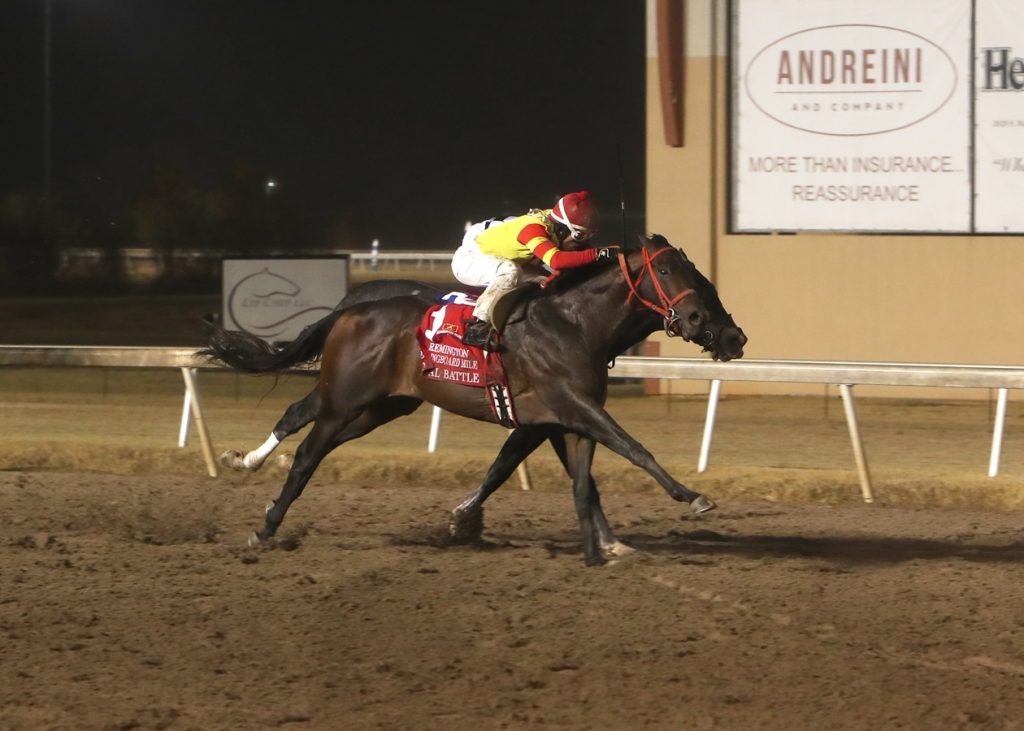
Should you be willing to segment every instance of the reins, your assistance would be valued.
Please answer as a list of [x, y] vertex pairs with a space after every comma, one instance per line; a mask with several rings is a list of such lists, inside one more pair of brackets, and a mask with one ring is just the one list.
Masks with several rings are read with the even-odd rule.
[[[663, 248], [651, 256], [645, 247], [643, 253], [644, 265], [634, 282], [631, 277], [626, 261], [626, 256], [621, 250], [618, 256], [621, 272], [630, 289], [630, 293], [626, 300], [628, 304], [634, 297], [645, 306], [663, 317], [665, 333], [670, 337], [676, 336], [671, 327], [680, 319], [672, 307], [688, 295], [695, 291], [691, 288], [687, 288], [670, 298], [665, 292], [653, 270], [653, 261], [662, 254], [674, 250], [669, 248]], [[638, 290], [644, 278], [649, 272], [659, 299], [659, 304], [643, 297]]]

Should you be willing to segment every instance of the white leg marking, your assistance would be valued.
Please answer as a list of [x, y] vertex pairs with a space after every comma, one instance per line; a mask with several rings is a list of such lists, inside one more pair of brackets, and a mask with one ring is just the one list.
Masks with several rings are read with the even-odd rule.
[[250, 470], [257, 470], [280, 443], [276, 436], [272, 433], [268, 439], [260, 447], [246, 454], [243, 460], [244, 468]]

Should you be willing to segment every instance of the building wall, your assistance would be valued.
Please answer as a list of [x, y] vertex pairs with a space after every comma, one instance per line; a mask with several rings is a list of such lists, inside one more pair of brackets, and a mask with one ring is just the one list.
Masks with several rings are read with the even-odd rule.
[[[683, 248], [718, 287], [724, 303], [750, 338], [745, 357], [760, 359], [921, 362], [1008, 365], [1024, 364], [1024, 282], [1024, 236], [845, 235], [816, 233], [788, 235], [732, 235], [728, 233], [728, 72], [726, 54], [727, 3], [723, 0], [687, 0], [686, 35], [684, 147], [674, 148], [665, 145], [660, 106], [654, 0], [648, 0], [647, 117], [647, 226]], [[972, 389], [864, 388], [859, 391], [867, 395], [956, 398], [988, 398], [988, 391]], [[822, 393], [822, 387], [779, 384], [726, 384], [727, 393]], [[695, 346], [654, 335], [663, 355], [698, 356]], [[705, 390], [706, 384], [672, 385], [673, 393]]]

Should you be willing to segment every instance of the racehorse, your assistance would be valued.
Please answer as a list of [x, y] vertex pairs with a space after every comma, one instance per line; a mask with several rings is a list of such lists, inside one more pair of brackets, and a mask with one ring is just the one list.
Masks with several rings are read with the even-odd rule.
[[[697, 515], [714, 508], [714, 502], [677, 482], [603, 408], [607, 395], [607, 363], [661, 326], [666, 332], [697, 343], [721, 361], [741, 357], [746, 337], [722, 306], [715, 288], [682, 253], [657, 234], [619, 253], [618, 266], [595, 265], [563, 274], [544, 289], [531, 292], [516, 305], [501, 335], [503, 358], [519, 424], [506, 441], [479, 489], [453, 511], [452, 528], [455, 535], [479, 533], [480, 506], [531, 451], [549, 439], [573, 480], [574, 495], [587, 565], [598, 565], [621, 547], [608, 526], [590, 470], [596, 443], [600, 443], [646, 470], [674, 499], [687, 502]], [[355, 292], [336, 311], [305, 329], [294, 342], [275, 350], [254, 336], [211, 327], [208, 346], [198, 353], [246, 372], [274, 372], [320, 358], [320, 372], [314, 392], [290, 407], [267, 443], [242, 459], [247, 467], [259, 466], [281, 438], [314, 420], [315, 424], [298, 449], [280, 496], [268, 507], [264, 525], [250, 541], [269, 541], [323, 458], [336, 447], [398, 417], [411, 413], [425, 400], [458, 414], [485, 421], [495, 421], [483, 390], [429, 380], [421, 372], [416, 330], [437, 291], [412, 282], [393, 282], [368, 293]]]

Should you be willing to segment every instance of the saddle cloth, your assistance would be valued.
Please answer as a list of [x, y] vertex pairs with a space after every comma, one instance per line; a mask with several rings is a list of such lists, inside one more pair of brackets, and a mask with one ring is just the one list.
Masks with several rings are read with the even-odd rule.
[[431, 379], [466, 386], [485, 388], [492, 411], [499, 422], [508, 428], [517, 426], [509, 388], [499, 354], [464, 345], [461, 340], [467, 320], [471, 322], [473, 309], [472, 299], [465, 296], [446, 295], [440, 304], [428, 309], [416, 331], [416, 335], [420, 350], [422, 374]]

